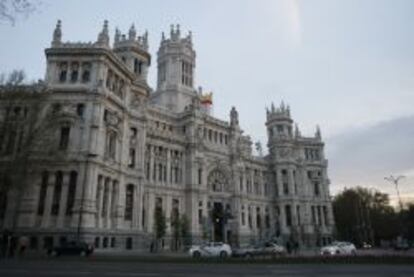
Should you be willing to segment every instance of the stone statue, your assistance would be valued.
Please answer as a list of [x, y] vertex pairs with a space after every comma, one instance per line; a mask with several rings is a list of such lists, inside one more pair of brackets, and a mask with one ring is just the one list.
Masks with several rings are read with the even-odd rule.
[[239, 125], [238, 114], [238, 113], [234, 106], [233, 106], [230, 112], [230, 124], [231, 126], [235, 126]]

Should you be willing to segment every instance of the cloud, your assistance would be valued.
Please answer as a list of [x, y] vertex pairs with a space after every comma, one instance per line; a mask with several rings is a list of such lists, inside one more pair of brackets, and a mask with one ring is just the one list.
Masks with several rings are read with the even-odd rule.
[[402, 174], [408, 177], [401, 181], [400, 189], [403, 197], [410, 198], [414, 195], [414, 151], [414, 115], [382, 122], [369, 127], [355, 129], [351, 129], [347, 132], [327, 139], [327, 155], [329, 162], [333, 193], [345, 187], [360, 185], [377, 188], [391, 194], [395, 194], [395, 188], [384, 180], [385, 176]]

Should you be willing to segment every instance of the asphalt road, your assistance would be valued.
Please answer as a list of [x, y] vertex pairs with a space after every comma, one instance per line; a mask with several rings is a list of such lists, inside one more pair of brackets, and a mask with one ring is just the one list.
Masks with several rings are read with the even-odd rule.
[[73, 276], [95, 276], [104, 277], [109, 276], [132, 277], [181, 276], [214, 276], [212, 277], [231, 276], [305, 276], [362, 276], [366, 277], [373, 276], [394, 276], [392, 277], [414, 276], [414, 265], [358, 265], [354, 264], [350, 265], [328, 264], [306, 264], [302, 265], [298, 264], [281, 265], [261, 264], [231, 264], [209, 263], [204, 264], [194, 263], [159, 263], [137, 262], [108, 262], [85, 260], [59, 260], [20, 261], [16, 260], [10, 261], [0, 261], [0, 276], [9, 277], [58, 276], [56, 277]]

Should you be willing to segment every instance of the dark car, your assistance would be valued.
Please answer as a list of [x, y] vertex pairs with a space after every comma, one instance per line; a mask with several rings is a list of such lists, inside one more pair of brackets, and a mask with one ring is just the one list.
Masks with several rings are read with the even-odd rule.
[[48, 254], [51, 256], [72, 255], [84, 256], [88, 256], [92, 254], [94, 250], [93, 246], [84, 242], [79, 242], [74, 241], [66, 243], [65, 243], [60, 246], [56, 247], [54, 247], [48, 250]]

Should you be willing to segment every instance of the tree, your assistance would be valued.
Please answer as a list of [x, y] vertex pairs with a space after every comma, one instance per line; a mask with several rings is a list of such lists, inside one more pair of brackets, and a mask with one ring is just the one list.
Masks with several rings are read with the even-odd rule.
[[166, 230], [166, 218], [161, 208], [157, 207], [155, 210], [154, 217], [154, 221], [155, 241], [155, 249], [158, 250], [158, 244], [160, 239], [161, 239], [165, 236]]
[[36, 0], [0, 0], [0, 22], [6, 22], [10, 23], [14, 25], [17, 19], [22, 16], [26, 17], [36, 11], [40, 5], [40, 1]]
[[0, 178], [0, 196], [3, 202], [0, 206], [0, 212], [3, 216], [5, 214], [7, 195], [13, 191], [18, 198], [13, 201], [15, 214], [12, 218], [12, 228], [15, 228], [18, 208], [23, 194], [22, 189], [26, 187], [26, 183], [30, 173], [30, 164], [38, 145], [40, 138], [45, 139], [44, 131], [51, 127], [50, 121], [45, 120], [43, 111], [45, 107], [45, 99], [48, 95], [45, 86], [40, 82], [36, 84], [25, 84], [25, 75], [23, 71], [15, 70], [8, 75], [0, 74]]
[[180, 219], [180, 231], [183, 245], [187, 245], [191, 244], [190, 225], [188, 218], [186, 215], [182, 215]]
[[399, 229], [398, 218], [393, 208], [390, 204], [388, 195], [377, 191], [369, 190], [365, 188], [358, 187], [356, 188], [346, 189], [335, 197], [333, 201], [333, 207], [336, 224], [338, 239], [344, 240], [348, 240], [360, 245], [364, 242], [370, 242], [378, 245], [383, 240], [392, 240], [398, 233]]

